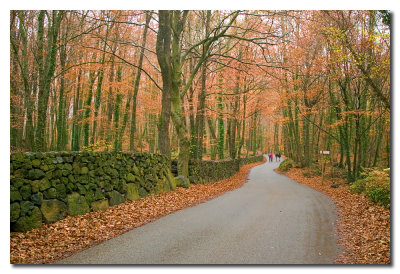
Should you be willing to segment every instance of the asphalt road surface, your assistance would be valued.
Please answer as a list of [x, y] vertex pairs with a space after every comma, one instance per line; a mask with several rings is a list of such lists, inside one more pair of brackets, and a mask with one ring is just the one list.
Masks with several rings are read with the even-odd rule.
[[57, 262], [59, 264], [331, 264], [340, 250], [337, 244], [334, 224], [336, 217], [334, 203], [326, 196], [273, 171], [280, 164], [274, 161], [254, 167], [250, 172], [247, 183], [240, 188], [209, 201], [171, 214], [98, 245]]

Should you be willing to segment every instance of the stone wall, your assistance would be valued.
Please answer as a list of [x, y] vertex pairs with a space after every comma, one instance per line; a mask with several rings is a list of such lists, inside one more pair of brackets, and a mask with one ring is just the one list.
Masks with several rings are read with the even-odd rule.
[[25, 231], [35, 228], [41, 227], [42, 223], [51, 223], [61, 219], [68, 215], [74, 216], [97, 210], [103, 210], [110, 206], [117, 205], [127, 200], [136, 200], [145, 196], [175, 189], [176, 184], [170, 169], [170, 163], [166, 156], [148, 153], [84, 152], [49, 152], [47, 153], [15, 153], [10, 155], [10, 219], [12, 231]]
[[[233, 175], [238, 172], [240, 167], [248, 164], [263, 161], [263, 156], [259, 155], [246, 158], [236, 159], [226, 159], [219, 161], [210, 161], [194, 160], [190, 160], [189, 165], [189, 178], [190, 182], [195, 184], [199, 183], [203, 183], [221, 180], [229, 177]], [[176, 176], [176, 167], [177, 163], [176, 161], [172, 161], [172, 171]]]
[[[170, 168], [170, 161], [163, 155], [147, 153], [93, 152], [48, 152], [46, 153], [14, 153], [10, 155], [10, 225], [12, 231], [25, 231], [41, 227], [43, 223], [51, 223], [64, 218], [68, 215], [72, 216], [84, 214], [91, 211], [103, 210], [110, 206], [116, 205], [128, 200], [136, 200], [146, 196], [172, 190], [178, 185], [186, 188], [190, 185], [178, 177], [174, 178]], [[194, 184], [216, 181], [227, 178], [235, 174], [242, 165], [262, 161], [264, 156], [259, 156], [232, 160], [212, 161], [190, 161], [189, 168], [189, 181]], [[172, 162], [172, 170], [176, 169], [176, 163]]]

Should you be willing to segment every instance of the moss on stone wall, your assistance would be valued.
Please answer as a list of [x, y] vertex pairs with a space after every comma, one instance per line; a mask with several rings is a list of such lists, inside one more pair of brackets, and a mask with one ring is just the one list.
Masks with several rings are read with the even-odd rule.
[[61, 219], [68, 215], [72, 216], [86, 213], [90, 211], [104, 210], [108, 207], [122, 203], [126, 200], [136, 200], [146, 196], [174, 190], [177, 186], [189, 187], [190, 183], [195, 184], [225, 179], [236, 173], [242, 165], [262, 161], [262, 156], [258, 156], [242, 159], [215, 161], [190, 161], [189, 170], [190, 177], [180, 181], [175, 179], [170, 169], [170, 162], [167, 157], [158, 154], [146, 153], [95, 152], [49, 152], [45, 153], [15, 153], [10, 155], [10, 222], [12, 231], [25, 231], [41, 227], [42, 223], [51, 223]]
[[[233, 175], [238, 172], [240, 167], [252, 163], [259, 162], [263, 160], [263, 155], [246, 158], [236, 159], [226, 159], [219, 161], [210, 161], [194, 160], [190, 160], [189, 165], [189, 177], [190, 183], [199, 184], [197, 183], [203, 184], [209, 182], [221, 180], [229, 177]], [[172, 170], [176, 172], [176, 161], [172, 161]]]
[[145, 196], [175, 189], [176, 185], [170, 170], [170, 163], [166, 156], [156, 154], [146, 153], [93, 152], [50, 152], [46, 153], [15, 153], [10, 155], [10, 214], [11, 230], [16, 231], [25, 231], [39, 227], [44, 223], [51, 223], [63, 218], [68, 215], [78, 215], [94, 210], [103, 210], [110, 206], [122, 203], [127, 199], [136, 200]]

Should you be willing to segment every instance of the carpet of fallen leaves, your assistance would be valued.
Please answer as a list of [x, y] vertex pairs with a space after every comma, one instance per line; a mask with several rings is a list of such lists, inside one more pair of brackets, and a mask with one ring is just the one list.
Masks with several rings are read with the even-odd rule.
[[343, 247], [343, 251], [337, 258], [335, 264], [390, 264], [390, 210], [380, 206], [372, 204], [366, 196], [352, 193], [349, 189], [348, 185], [343, 181], [338, 181], [336, 178], [334, 182], [340, 186], [337, 188], [331, 188], [332, 181], [325, 180], [323, 185], [321, 185], [321, 177], [315, 176], [308, 178], [302, 174], [307, 170], [298, 168], [292, 168], [284, 174], [298, 182], [317, 190], [330, 197], [335, 203], [337, 208], [338, 218], [336, 226], [339, 244]]
[[239, 172], [227, 179], [203, 185], [191, 185], [189, 189], [179, 187], [172, 191], [146, 197], [136, 201], [127, 201], [122, 204], [108, 208], [104, 211], [97, 211], [74, 217], [68, 216], [64, 219], [52, 224], [45, 224], [39, 229], [35, 229], [24, 233], [12, 232], [10, 236], [10, 264], [49, 264], [117, 236], [169, 214], [187, 207], [193, 206], [216, 197], [226, 192], [237, 188], [243, 185], [251, 168], [263, 162], [259, 162], [240, 167]]

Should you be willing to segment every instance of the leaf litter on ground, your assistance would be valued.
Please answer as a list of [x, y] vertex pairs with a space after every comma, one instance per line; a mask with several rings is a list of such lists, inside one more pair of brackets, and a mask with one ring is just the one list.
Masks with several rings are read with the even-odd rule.
[[[339, 244], [343, 247], [343, 252], [339, 254], [334, 263], [339, 264], [390, 264], [390, 242], [391, 238], [390, 229], [390, 210], [378, 205], [374, 204], [364, 195], [356, 194], [351, 192], [348, 185], [343, 180], [335, 179], [335, 182], [325, 179], [323, 185], [321, 176], [313, 176], [309, 178], [304, 176], [305, 169], [297, 168], [292, 168], [283, 174], [302, 184], [312, 188], [323, 193], [332, 199], [336, 205], [338, 217], [336, 224]], [[334, 183], [339, 186], [336, 188], [330, 187]]]
[[259, 162], [244, 166], [234, 175], [226, 179], [202, 185], [192, 185], [187, 189], [179, 187], [172, 191], [142, 198], [136, 201], [127, 201], [119, 205], [110, 207], [103, 211], [96, 211], [77, 216], [67, 216], [66, 218], [52, 224], [44, 224], [41, 228], [32, 230], [24, 233], [20, 232], [10, 232], [10, 264], [50, 264], [83, 250], [108, 240], [174, 212], [212, 199], [226, 192], [240, 187], [245, 183], [251, 168], [263, 162]]

